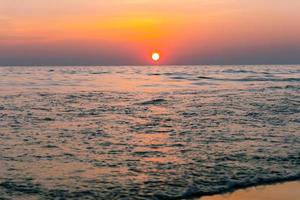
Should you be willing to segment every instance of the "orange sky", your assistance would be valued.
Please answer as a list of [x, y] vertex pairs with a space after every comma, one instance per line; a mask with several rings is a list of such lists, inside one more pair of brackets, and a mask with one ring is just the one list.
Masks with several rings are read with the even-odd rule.
[[24, 1], [16, 0], [0, 0], [0, 65], [21, 65], [25, 64], [48, 65], [74, 65], [89, 64], [93, 65], [136, 64], [151, 64], [151, 52], [157, 51], [162, 54], [161, 64], [241, 64], [264, 63], [300, 63], [300, 0], [294, 0], [175, 0], [114, 0], [110, 1], [98, 0], [28, 0]]

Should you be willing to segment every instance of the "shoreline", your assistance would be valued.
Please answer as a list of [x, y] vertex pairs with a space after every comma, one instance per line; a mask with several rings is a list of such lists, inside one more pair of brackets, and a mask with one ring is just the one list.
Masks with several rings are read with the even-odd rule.
[[300, 180], [292, 180], [294, 181], [279, 182], [271, 184], [265, 185], [261, 185], [249, 187], [248, 188], [238, 189], [234, 191], [220, 194], [213, 195], [203, 196], [199, 198], [195, 198], [193, 199], [202, 200], [249, 200], [253, 199], [258, 200], [284, 200], [295, 199], [300, 196]]
[[[215, 200], [213, 199], [209, 199], [209, 197], [229, 195], [233, 194], [239, 191], [244, 191], [252, 188], [265, 187], [270, 187], [278, 185], [289, 184], [287, 183], [299, 182], [300, 184], [300, 174], [298, 174], [293, 176], [287, 177], [280, 179], [270, 179], [262, 180], [261, 182], [257, 183], [245, 183], [240, 185], [234, 186], [227, 188], [222, 189], [218, 191], [212, 192], [198, 192], [191, 194], [185, 194], [184, 196], [172, 198], [172, 200], [186, 200], [190, 199], [195, 200]], [[230, 199], [225, 199], [228, 200], [232, 200]]]

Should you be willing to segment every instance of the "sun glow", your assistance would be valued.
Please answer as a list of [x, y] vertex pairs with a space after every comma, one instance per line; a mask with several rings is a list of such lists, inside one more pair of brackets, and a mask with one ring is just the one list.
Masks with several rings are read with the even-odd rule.
[[160, 54], [158, 53], [153, 53], [152, 56], [152, 60], [154, 61], [158, 61], [160, 58]]

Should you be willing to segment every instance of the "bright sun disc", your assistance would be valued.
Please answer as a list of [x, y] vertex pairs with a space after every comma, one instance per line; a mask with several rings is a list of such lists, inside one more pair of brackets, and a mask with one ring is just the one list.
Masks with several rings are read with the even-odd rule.
[[154, 61], [158, 61], [160, 59], [160, 55], [158, 53], [154, 53], [152, 54], [152, 58]]

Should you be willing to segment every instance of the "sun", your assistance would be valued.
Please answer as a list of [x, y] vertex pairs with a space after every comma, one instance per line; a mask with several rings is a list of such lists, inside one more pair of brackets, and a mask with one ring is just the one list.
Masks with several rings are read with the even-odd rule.
[[152, 60], [154, 61], [158, 61], [160, 58], [160, 54], [156, 52], [152, 53]]

